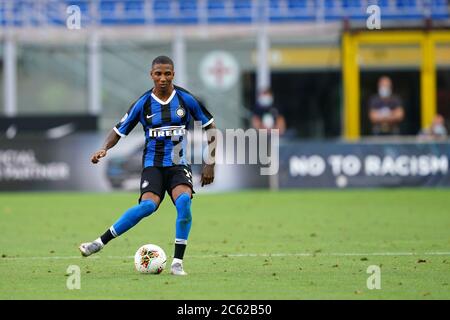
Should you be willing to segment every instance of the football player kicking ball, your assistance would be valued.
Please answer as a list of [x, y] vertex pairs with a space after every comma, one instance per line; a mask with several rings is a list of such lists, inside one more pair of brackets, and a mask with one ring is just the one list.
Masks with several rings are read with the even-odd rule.
[[[154, 88], [146, 92], [135, 102], [117, 125], [111, 130], [102, 148], [93, 155], [91, 161], [95, 164], [107, 155], [107, 151], [116, 145], [120, 138], [129, 134], [139, 121], [143, 125], [146, 139], [143, 157], [143, 168], [141, 179], [139, 204], [129, 209], [102, 235], [94, 241], [81, 244], [79, 248], [82, 255], [86, 257], [101, 250], [108, 242], [124, 233], [136, 225], [139, 221], [155, 212], [163, 199], [166, 191], [170, 196], [177, 211], [174, 258], [171, 267], [171, 273], [175, 275], [186, 275], [183, 266], [183, 259], [192, 222], [191, 205], [193, 190], [191, 169], [185, 157], [184, 143], [186, 128], [192, 116], [195, 121], [200, 121], [204, 129], [216, 129], [213, 118], [201, 102], [184, 89], [173, 85], [172, 81], [174, 77], [174, 65], [171, 59], [165, 56], [159, 56], [153, 60], [150, 74], [154, 84]], [[214, 150], [211, 149], [214, 142], [214, 135], [208, 130], [208, 143], [210, 158], [207, 164], [203, 166], [201, 181], [202, 186], [212, 183], [214, 179]]]

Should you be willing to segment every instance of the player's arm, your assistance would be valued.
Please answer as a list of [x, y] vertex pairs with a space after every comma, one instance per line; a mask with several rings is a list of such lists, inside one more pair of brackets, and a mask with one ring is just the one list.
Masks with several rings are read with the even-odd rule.
[[208, 158], [202, 170], [201, 179], [201, 186], [207, 185], [213, 183], [214, 179], [215, 154], [217, 144], [216, 135], [216, 127], [214, 121], [205, 128], [207, 136], [208, 142]]
[[208, 185], [214, 181], [215, 152], [216, 144], [216, 128], [213, 117], [206, 108], [199, 100], [188, 94], [184, 94], [184, 98], [189, 109], [194, 119], [201, 122], [202, 126], [206, 131], [208, 142], [208, 158], [202, 170], [201, 177], [201, 186]]
[[91, 162], [95, 164], [99, 162], [99, 160], [107, 155], [107, 150], [108, 150], [115, 146], [120, 139], [121, 137], [113, 130], [111, 130], [108, 135], [101, 149], [93, 154], [91, 158]]
[[99, 162], [99, 160], [107, 155], [107, 151], [115, 146], [121, 137], [127, 136], [133, 129], [139, 121], [139, 119], [142, 109], [143, 104], [148, 96], [148, 92], [143, 95], [135, 102], [134, 102], [120, 121], [109, 133], [102, 147], [99, 151], [95, 152], [91, 158], [91, 162], [95, 164]]

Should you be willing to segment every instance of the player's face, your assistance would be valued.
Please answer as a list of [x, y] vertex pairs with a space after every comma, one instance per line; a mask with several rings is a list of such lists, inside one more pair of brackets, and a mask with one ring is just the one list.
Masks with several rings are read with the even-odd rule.
[[166, 91], [171, 85], [174, 77], [174, 73], [173, 66], [169, 64], [158, 64], [154, 65], [151, 71], [151, 76], [154, 82], [155, 86], [155, 88], [162, 91]]

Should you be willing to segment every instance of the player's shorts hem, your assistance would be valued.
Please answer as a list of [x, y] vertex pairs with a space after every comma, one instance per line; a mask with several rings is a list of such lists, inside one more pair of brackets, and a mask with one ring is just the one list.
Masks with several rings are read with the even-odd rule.
[[147, 192], [151, 192], [160, 198], [160, 203], [163, 201], [166, 191], [172, 200], [172, 192], [175, 187], [179, 185], [187, 185], [191, 190], [191, 199], [195, 192], [192, 183], [192, 171], [189, 165], [175, 165], [177, 166], [165, 167], [148, 167], [144, 168], [141, 177], [141, 182], [139, 202], [140, 203], [143, 195]]
[[168, 192], [170, 196], [173, 200], [177, 200], [172, 198], [172, 192], [174, 188], [180, 185], [184, 185], [188, 186], [191, 190], [191, 198], [192, 200], [194, 193], [195, 195], [195, 192], [193, 188], [193, 186], [186, 182], [181, 182], [174, 184], [170, 189], [169, 191], [168, 189]]
[[[139, 205], [142, 200], [142, 196], [146, 193], [150, 192], [158, 196], [159, 196], [160, 200], [160, 204], [161, 203], [164, 197], [165, 190], [162, 195], [158, 192], [154, 190], [143, 190], [145, 191], [141, 191], [140, 196], [138, 200]], [[159, 205], [158, 206], [159, 208]]]

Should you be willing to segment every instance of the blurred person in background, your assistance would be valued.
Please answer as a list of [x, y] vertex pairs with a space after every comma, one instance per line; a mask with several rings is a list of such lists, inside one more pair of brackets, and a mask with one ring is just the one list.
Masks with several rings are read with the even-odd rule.
[[401, 100], [397, 95], [393, 95], [392, 88], [393, 88], [391, 78], [384, 76], [378, 80], [378, 94], [371, 97], [369, 104], [369, 116], [372, 127], [372, 133], [375, 135], [395, 135], [400, 134], [400, 125], [404, 118], [404, 111]]
[[253, 128], [258, 129], [278, 129], [280, 136], [284, 134], [286, 130], [286, 122], [284, 117], [281, 113], [279, 107], [275, 103], [272, 91], [269, 87], [268, 89], [262, 90], [258, 95], [256, 104], [253, 110], [252, 120], [252, 124]]
[[448, 132], [445, 126], [445, 120], [443, 116], [439, 114], [437, 114], [434, 118], [431, 124], [428, 128], [423, 129], [419, 134], [419, 138], [422, 140], [443, 140], [447, 139]]

